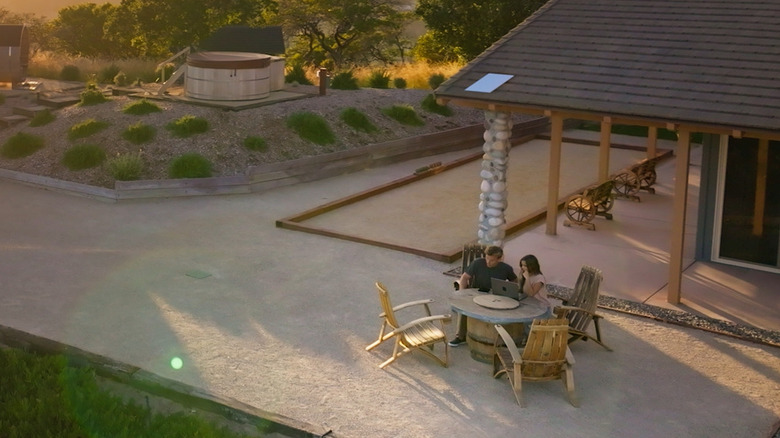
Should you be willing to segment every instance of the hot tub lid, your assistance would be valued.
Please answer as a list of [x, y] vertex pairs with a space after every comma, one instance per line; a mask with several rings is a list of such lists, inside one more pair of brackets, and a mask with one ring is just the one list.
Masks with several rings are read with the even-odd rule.
[[231, 52], [204, 51], [189, 54], [187, 58], [187, 65], [195, 67], [217, 69], [244, 69], [267, 68], [271, 62], [271, 56], [262, 54], [243, 52]]

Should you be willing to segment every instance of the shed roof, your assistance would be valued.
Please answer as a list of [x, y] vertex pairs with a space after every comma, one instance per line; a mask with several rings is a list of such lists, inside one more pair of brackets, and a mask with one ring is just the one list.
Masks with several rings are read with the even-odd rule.
[[285, 49], [282, 30], [281, 26], [252, 27], [235, 25], [237, 26], [226, 26], [219, 29], [201, 44], [201, 49], [211, 51], [222, 51], [247, 52], [274, 55], [281, 55], [285, 53]]
[[23, 38], [26, 31], [25, 25], [21, 24], [17, 25], [13, 24], [0, 24], [0, 47], [21, 47], [23, 42]]
[[[550, 110], [696, 125], [715, 128], [780, 132], [780, 0], [556, 0], [551, 1], [435, 90], [436, 97], [478, 107], [503, 106], [518, 111]], [[465, 90], [487, 73], [514, 75], [511, 79], [490, 93]]]

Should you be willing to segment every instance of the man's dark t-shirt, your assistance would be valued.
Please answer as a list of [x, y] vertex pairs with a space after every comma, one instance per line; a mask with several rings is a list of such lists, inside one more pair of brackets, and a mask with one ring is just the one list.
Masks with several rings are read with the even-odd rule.
[[515, 281], [518, 277], [514, 272], [512, 267], [504, 262], [500, 262], [492, 268], [488, 268], [485, 258], [478, 258], [467, 267], [466, 272], [471, 278], [470, 287], [477, 288], [481, 290], [486, 291], [491, 289], [491, 278], [497, 278], [503, 280]]

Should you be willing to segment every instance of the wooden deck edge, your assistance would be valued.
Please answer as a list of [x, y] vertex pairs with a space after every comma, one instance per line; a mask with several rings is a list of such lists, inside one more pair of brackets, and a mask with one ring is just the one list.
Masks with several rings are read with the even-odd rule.
[[183, 405], [216, 414], [235, 422], [253, 425], [267, 433], [277, 432], [290, 437], [310, 438], [334, 435], [323, 427], [319, 427], [281, 415], [259, 409], [232, 398], [219, 396], [203, 389], [157, 375], [132, 365], [127, 364], [65, 344], [6, 326], [0, 324], [0, 345], [23, 350], [42, 355], [63, 355], [67, 357], [69, 366], [83, 367], [88, 366], [94, 369], [99, 376], [107, 378]]

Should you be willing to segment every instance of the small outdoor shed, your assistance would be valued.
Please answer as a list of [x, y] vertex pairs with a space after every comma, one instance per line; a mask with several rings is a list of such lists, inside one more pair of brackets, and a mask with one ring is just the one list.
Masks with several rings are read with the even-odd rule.
[[8, 82], [15, 83], [24, 81], [26, 78], [29, 59], [29, 30], [27, 26], [23, 24], [18, 25], [4, 24], [0, 24], [0, 82]]

